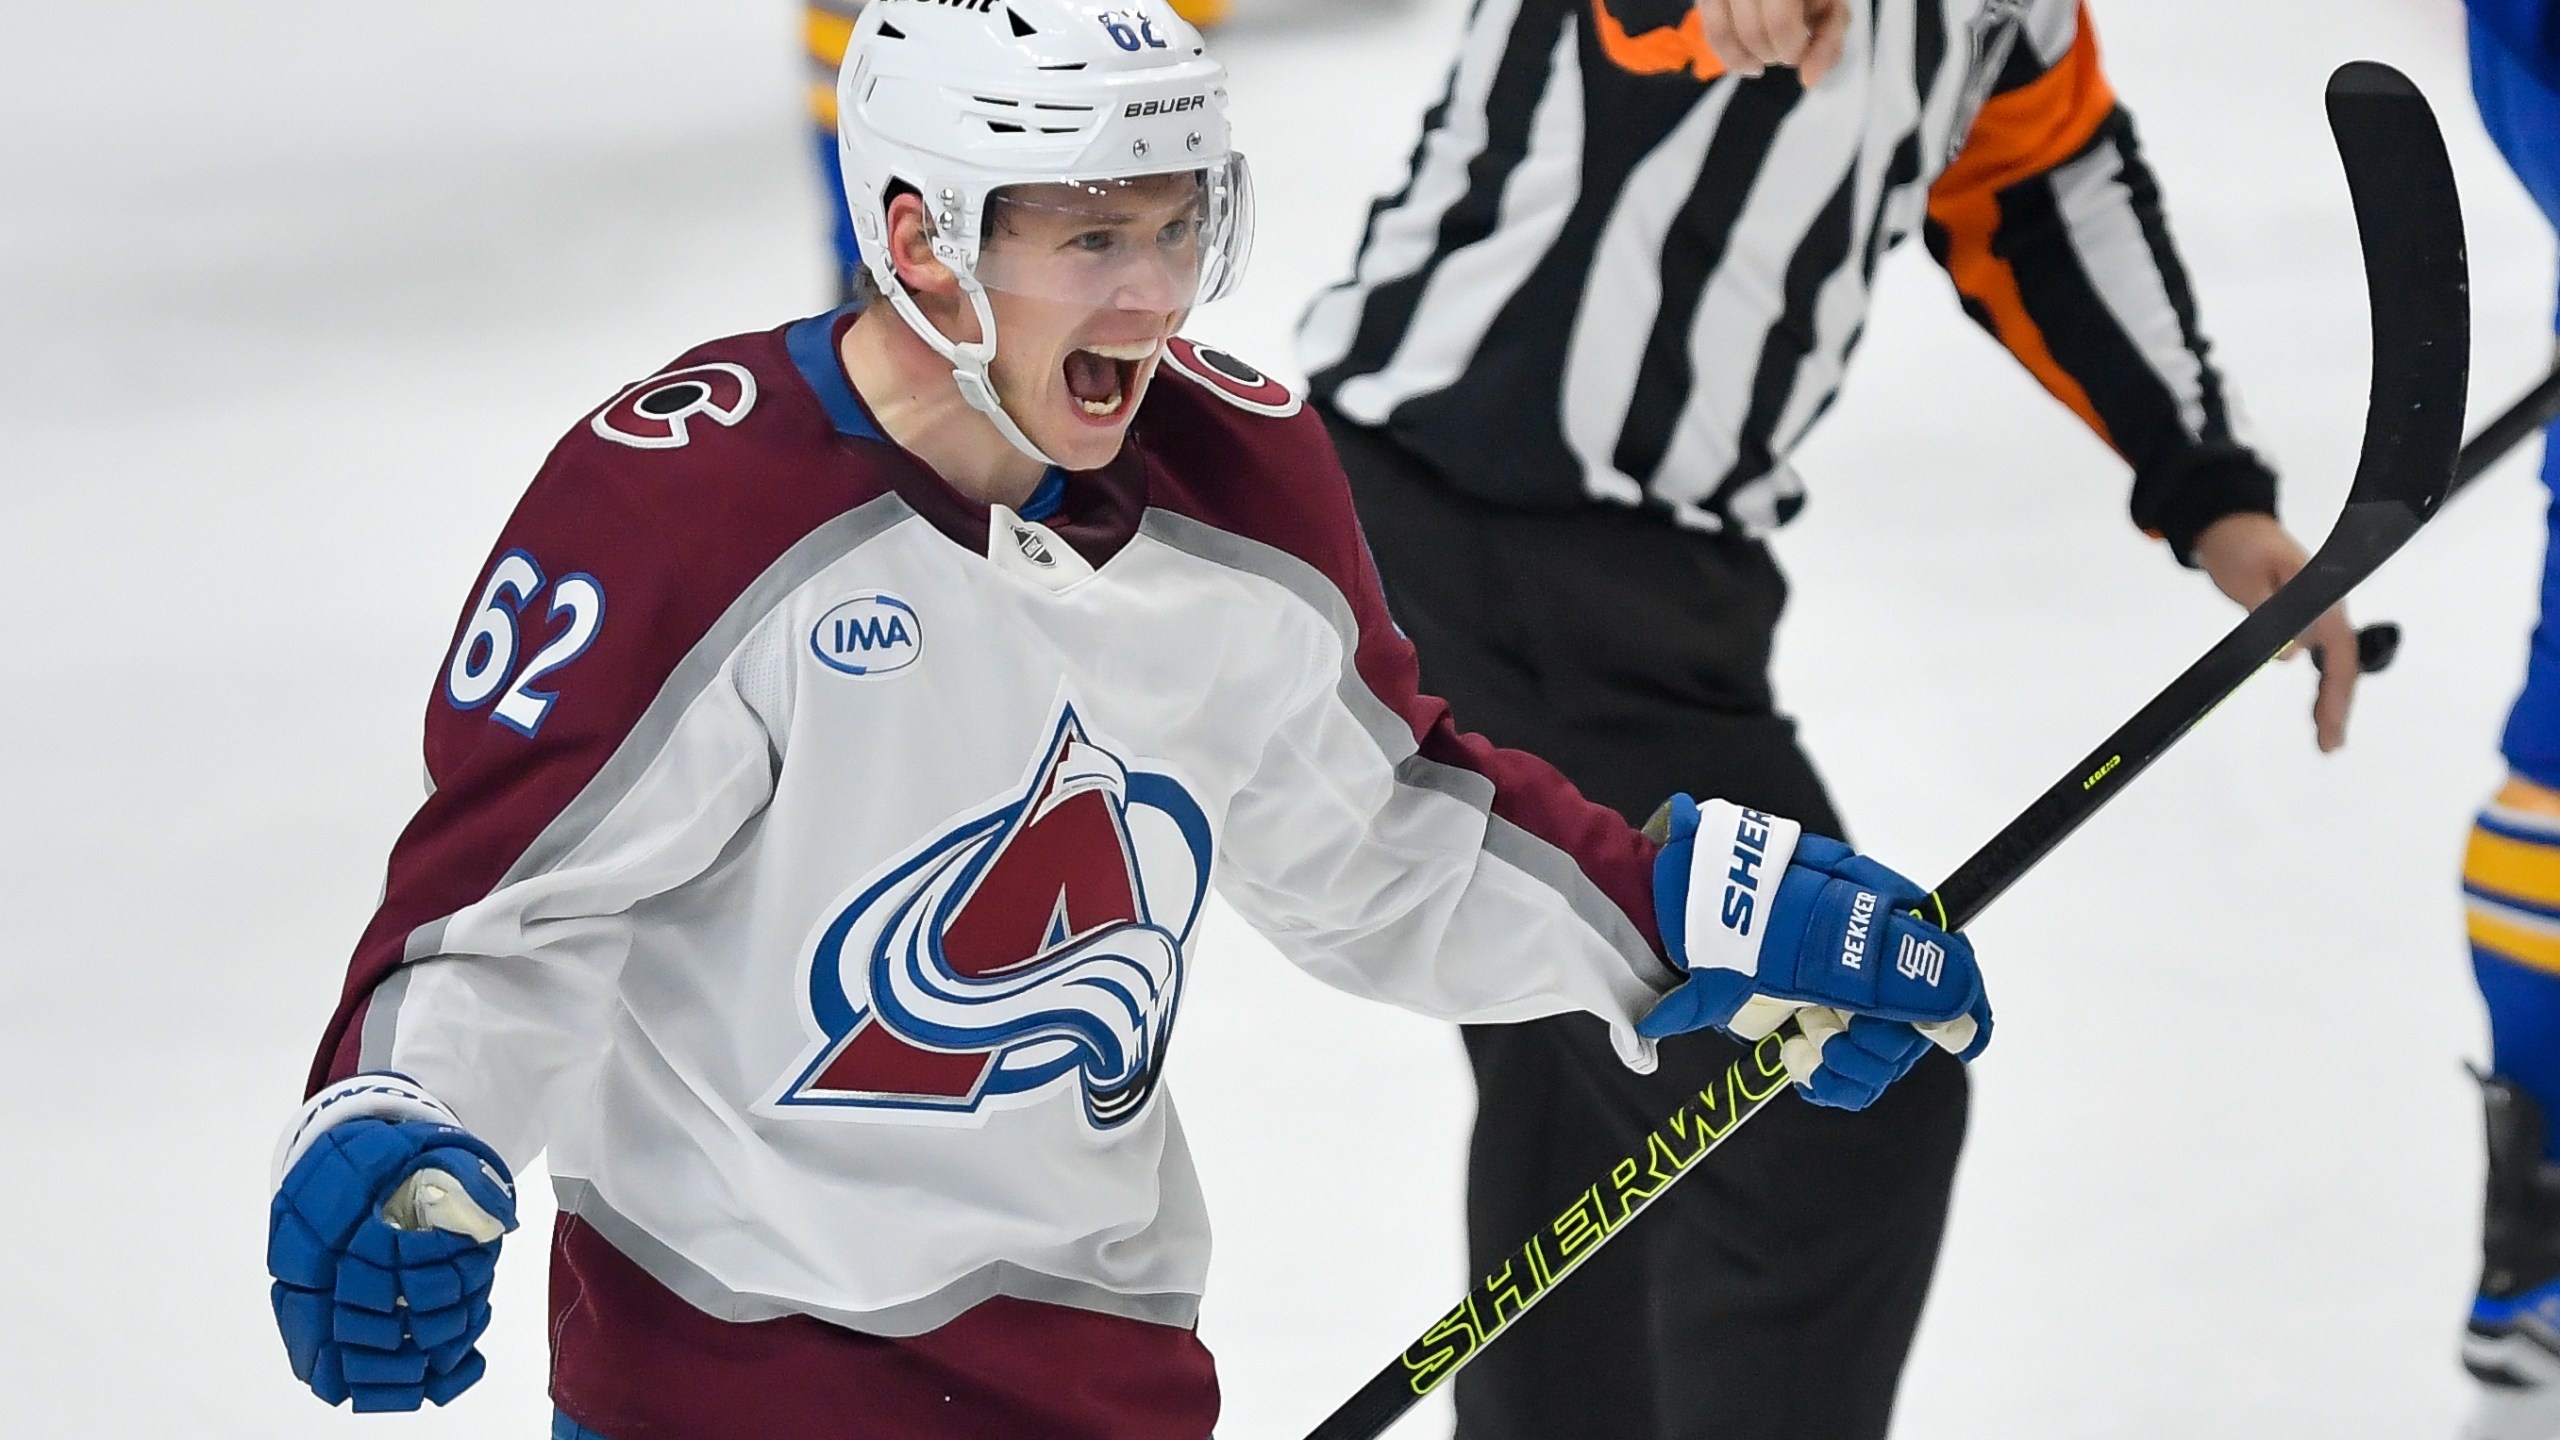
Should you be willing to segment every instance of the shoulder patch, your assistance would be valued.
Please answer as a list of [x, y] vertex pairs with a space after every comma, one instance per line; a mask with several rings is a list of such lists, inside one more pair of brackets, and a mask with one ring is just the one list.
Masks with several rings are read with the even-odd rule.
[[728, 362], [708, 362], [665, 372], [633, 385], [595, 415], [590, 427], [602, 439], [634, 448], [667, 449], [684, 447], [692, 440], [691, 421], [699, 415], [725, 427], [735, 426], [753, 409], [758, 393], [752, 371]]
[[1167, 342], [1166, 361], [1171, 368], [1239, 409], [1268, 417], [1285, 418], [1301, 412], [1304, 397], [1245, 362], [1227, 353], [1198, 345], [1188, 339], [1176, 337]]

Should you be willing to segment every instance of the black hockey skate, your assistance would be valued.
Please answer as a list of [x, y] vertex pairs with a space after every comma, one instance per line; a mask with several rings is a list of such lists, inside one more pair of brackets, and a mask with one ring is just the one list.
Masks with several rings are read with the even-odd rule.
[[2483, 1270], [2461, 1350], [2465, 1366], [2482, 1389], [2464, 1440], [2560, 1440], [2560, 1166], [2543, 1160], [2547, 1120], [2535, 1099], [2509, 1079], [2480, 1074], [2486, 1109], [2487, 1179], [2483, 1229]]

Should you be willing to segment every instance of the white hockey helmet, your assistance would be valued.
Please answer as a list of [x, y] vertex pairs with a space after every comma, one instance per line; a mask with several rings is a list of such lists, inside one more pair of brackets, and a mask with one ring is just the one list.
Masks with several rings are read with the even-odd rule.
[[[1208, 54], [1197, 31], [1162, 0], [872, 0], [857, 23], [840, 72], [838, 137], [848, 207], [873, 283], [909, 326], [952, 365], [960, 393], [1022, 452], [1053, 464], [1005, 411], [988, 376], [998, 337], [986, 291], [1040, 283], [985, 263], [992, 210], [1059, 194], [1097, 196], [1153, 177], [1195, 176], [1201, 189], [1197, 231], [1168, 277], [1179, 310], [1231, 293], [1249, 255], [1253, 216], [1249, 169], [1231, 145], [1225, 68]], [[920, 195], [931, 221], [935, 257], [954, 272], [976, 313], [982, 339], [964, 344], [944, 334], [919, 311], [887, 251], [887, 212], [892, 197], [906, 188]]]

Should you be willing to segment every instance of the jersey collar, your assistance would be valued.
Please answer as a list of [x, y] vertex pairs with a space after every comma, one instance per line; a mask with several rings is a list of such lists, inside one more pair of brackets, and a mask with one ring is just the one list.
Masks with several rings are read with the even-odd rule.
[[[1086, 478], [1102, 481], [1092, 499], [1102, 503], [1074, 507], [1091, 515], [1069, 516], [1069, 473], [1053, 465], [1017, 513], [1023, 519], [1051, 525], [1092, 564], [1100, 566], [1125, 543], [1143, 506], [1143, 471], [1128, 446], [1120, 458]], [[838, 353], [842, 337], [863, 307], [851, 304], [792, 323], [785, 332], [786, 349], [793, 363], [841, 437], [886, 445], [910, 461], [914, 460], [882, 431], [847, 378]], [[982, 537], [988, 511], [940, 484], [936, 487], [974, 513], [974, 528]], [[1137, 497], [1120, 497], [1111, 493], [1136, 480]], [[948, 507], [917, 504], [931, 518]], [[1136, 498], [1136, 506], [1114, 503], [1124, 498]], [[936, 518], [937, 528], [954, 529]], [[912, 505], [923, 497], [910, 495]]]
[[[877, 425], [847, 379], [837, 352], [843, 331], [861, 311], [860, 304], [849, 304], [831, 312], [809, 317], [790, 325], [786, 335], [787, 349], [796, 367], [813, 391], [839, 435], [893, 445]], [[1067, 472], [1053, 464], [1017, 513], [1025, 519], [1043, 523], [1057, 515], [1063, 502]]]

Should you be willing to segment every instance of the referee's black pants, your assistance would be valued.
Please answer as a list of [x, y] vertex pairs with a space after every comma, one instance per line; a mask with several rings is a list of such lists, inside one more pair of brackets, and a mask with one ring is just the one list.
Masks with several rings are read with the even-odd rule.
[[[1964, 1067], [1935, 1050], [1873, 1108], [1853, 1115], [1782, 1097], [1457, 1377], [1458, 1440], [1875, 1440], [1885, 1434], [1898, 1380], [1936, 1258], [1968, 1105]], [[1328, 416], [1395, 616], [1419, 651], [1424, 689], [1448, 700], [1461, 727], [1547, 759], [1591, 797], [1640, 824], [1671, 791], [1735, 800], [1839, 837], [1842, 827], [1788, 720], [1774, 711], [1767, 663], [1786, 584], [1762, 544], [1681, 530], [1628, 509], [1524, 513], [1463, 498], [1384, 435]], [[1469, 1250], [1475, 1273], [1493, 1270], [1741, 1052], [1714, 1031], [1664, 1041], [1658, 1071], [1638, 1076], [1616, 1060], [1598, 1019], [1577, 1015], [1464, 1030], [1479, 1096], [1468, 1171]]]

